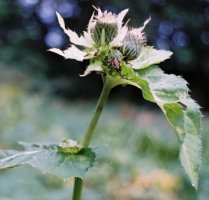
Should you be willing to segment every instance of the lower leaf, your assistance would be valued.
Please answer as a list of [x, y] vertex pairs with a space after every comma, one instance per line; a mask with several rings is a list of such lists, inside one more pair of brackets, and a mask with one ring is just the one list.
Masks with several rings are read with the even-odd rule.
[[60, 152], [58, 149], [59, 145], [55, 144], [46, 145], [42, 144], [42, 145], [37, 144], [31, 145], [23, 144], [31, 147], [25, 151], [14, 152], [11, 156], [12, 150], [8, 155], [7, 151], [0, 151], [0, 155], [4, 155], [7, 156], [0, 160], [0, 169], [4, 169], [14, 167], [21, 165], [29, 165], [36, 168], [40, 170], [44, 173], [48, 173], [65, 179], [71, 177], [78, 177], [82, 178], [89, 169], [94, 166], [95, 161], [96, 157], [95, 153], [89, 148], [85, 148], [81, 149], [78, 153], [72, 154], [74, 153], [70, 153]]

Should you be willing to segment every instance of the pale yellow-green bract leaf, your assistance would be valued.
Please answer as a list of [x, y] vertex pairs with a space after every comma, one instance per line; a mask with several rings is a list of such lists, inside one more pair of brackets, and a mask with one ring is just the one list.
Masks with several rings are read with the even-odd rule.
[[148, 19], [146, 19], [142, 27], [138, 28], [139, 31], [143, 31], [147, 24], [150, 22], [151, 18], [150, 16]]
[[63, 51], [59, 49], [55, 48], [52, 48], [47, 51], [50, 51], [62, 56], [67, 59], [74, 59], [79, 61], [83, 61], [85, 59], [86, 53], [80, 50], [76, 47], [73, 45], [67, 49]]
[[125, 37], [128, 30], [128, 28], [126, 24], [123, 27], [123, 20], [128, 11], [128, 9], [126, 9], [122, 11], [117, 15], [116, 19], [118, 28], [118, 33], [114, 39], [112, 39], [114, 40], [110, 42], [110, 46], [116, 46], [120, 45]]
[[57, 18], [60, 26], [63, 30], [69, 37], [71, 42], [75, 44], [76, 45], [88, 47], [91, 47], [92, 45], [91, 41], [92, 42], [93, 41], [87, 40], [82, 36], [79, 37], [76, 32], [73, 31], [69, 29], [66, 29], [64, 20], [61, 15], [57, 12], [56, 11]]
[[113, 39], [114, 40], [110, 42], [110, 46], [117, 46], [122, 44], [122, 42], [126, 35], [128, 30], [128, 28], [126, 25], [124, 26], [120, 29], [119, 28], [118, 33], [117, 36]]
[[123, 22], [123, 20], [129, 9], [124, 9], [126, 10], [123, 10], [118, 14], [116, 18], [117, 23], [119, 30], [122, 26]]
[[85, 74], [79, 75], [82, 77], [86, 76], [92, 72], [102, 72], [103, 71], [102, 66], [102, 62], [101, 61], [97, 61], [97, 62], [92, 63], [89, 65], [87, 67], [84, 73]]
[[164, 61], [165, 60], [170, 58], [173, 53], [171, 51], [165, 50], [157, 50], [155, 49], [151, 46], [145, 46], [144, 48], [143, 46], [140, 54], [135, 60], [131, 61], [130, 60], [130, 65], [131, 63], [133, 69], [140, 69], [145, 68], [149, 66], [154, 64], [158, 64]]

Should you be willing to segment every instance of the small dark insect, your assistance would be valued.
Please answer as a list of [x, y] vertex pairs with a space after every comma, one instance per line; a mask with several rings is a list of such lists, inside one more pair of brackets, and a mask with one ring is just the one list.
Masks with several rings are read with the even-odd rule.
[[120, 70], [121, 69], [120, 62], [117, 58], [111, 58], [113, 59], [109, 59], [107, 62], [108, 66], [113, 69]]

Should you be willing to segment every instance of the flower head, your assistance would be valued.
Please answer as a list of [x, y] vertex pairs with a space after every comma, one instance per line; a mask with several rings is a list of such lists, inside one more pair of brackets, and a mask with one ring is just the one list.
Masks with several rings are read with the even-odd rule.
[[65, 27], [64, 21], [60, 14], [57, 12], [57, 16], [60, 26], [63, 30], [69, 37], [70, 41], [72, 44], [69, 48], [63, 51], [59, 49], [53, 48], [48, 50], [63, 56], [67, 59], [75, 59], [79, 61], [83, 61], [85, 59], [90, 59], [90, 64], [83, 75], [86, 75], [93, 71], [104, 72], [103, 67], [107, 66], [112, 69], [116, 70], [120, 70], [120, 63], [125, 62], [134, 69], [138, 69], [146, 67], [150, 65], [156, 64], [161, 62], [169, 58], [172, 54], [172, 52], [164, 50], [157, 50], [150, 46], [146, 46], [146, 36], [144, 32], [143, 33], [145, 27], [151, 19], [149, 18], [145, 21], [142, 27], [138, 28], [128, 28], [127, 23], [123, 24], [123, 20], [128, 10], [128, 9], [123, 10], [117, 15], [111, 12], [106, 11], [102, 12], [100, 8], [96, 8], [97, 14], [93, 13], [93, 14], [88, 24], [87, 31], [83, 31], [83, 35], [79, 36], [73, 31]]
[[127, 60], [132, 60], [137, 58], [140, 54], [142, 47], [146, 42], [146, 37], [144, 37], [144, 35], [136, 29], [132, 29], [128, 31], [126, 36], [123, 41], [123, 46], [122, 44], [121, 51], [122, 51], [124, 56], [126, 59]]
[[91, 34], [92, 38], [97, 45], [108, 44], [117, 36], [118, 32], [118, 28], [116, 15], [106, 11], [100, 15], [96, 16], [94, 21], [92, 22], [93, 24], [91, 28]]
[[123, 41], [122, 50], [123, 54], [127, 60], [133, 60], [137, 58], [140, 55], [142, 47], [146, 44], [146, 36], [143, 30], [147, 24], [148, 24], [151, 19], [152, 18], [148, 18], [144, 23], [143, 27], [137, 28], [133, 28], [129, 29], [129, 30], [126, 35]]

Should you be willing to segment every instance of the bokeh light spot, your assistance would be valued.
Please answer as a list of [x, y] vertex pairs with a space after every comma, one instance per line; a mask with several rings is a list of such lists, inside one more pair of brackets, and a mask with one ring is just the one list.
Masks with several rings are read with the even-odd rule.
[[18, 0], [18, 3], [23, 6], [26, 7], [32, 6], [36, 5], [39, 1], [40, 0]]
[[55, 11], [56, 11], [54, 3], [51, 1], [43, 1], [43, 3], [42, 3], [37, 7], [36, 11], [40, 19], [43, 23], [50, 24], [54, 22], [55, 20]]
[[189, 39], [187, 35], [183, 32], [179, 31], [180, 32], [176, 32], [174, 33], [172, 38], [173, 42], [176, 46], [183, 47], [188, 45], [189, 43]]
[[170, 36], [172, 34], [173, 30], [173, 24], [171, 22], [167, 21], [162, 21], [159, 26], [158, 31], [159, 33], [165, 35], [166, 36]]
[[64, 17], [72, 17], [74, 13], [75, 6], [67, 2], [64, 2], [60, 4], [58, 8], [58, 10], [62, 15]]
[[62, 33], [60, 29], [58, 29], [54, 28], [50, 30], [45, 37], [45, 42], [48, 47], [54, 47], [58, 48], [62, 46], [63, 45], [65, 41]]

